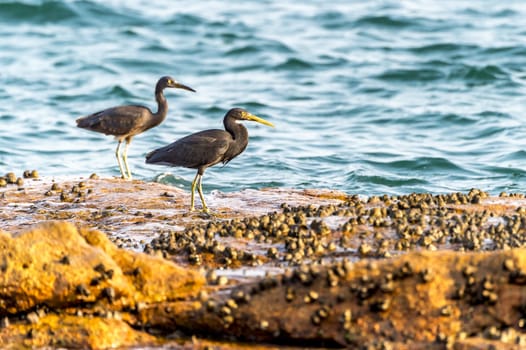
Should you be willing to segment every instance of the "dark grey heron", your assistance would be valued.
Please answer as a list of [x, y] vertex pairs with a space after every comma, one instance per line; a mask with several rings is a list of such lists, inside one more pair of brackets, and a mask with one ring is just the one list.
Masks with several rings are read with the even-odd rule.
[[[158, 125], [164, 121], [168, 110], [168, 105], [162, 90], [166, 88], [179, 88], [195, 92], [195, 90], [178, 82], [174, 79], [168, 76], [164, 76], [158, 80], [155, 90], [155, 97], [159, 108], [155, 114], [147, 107], [139, 105], [132, 105], [120, 106], [106, 109], [90, 115], [82, 117], [76, 120], [77, 126], [81, 128], [110, 135], [114, 135], [118, 143], [115, 154], [118, 162], [121, 174], [123, 179], [131, 179], [131, 173], [128, 165], [127, 156], [128, 147], [133, 137], [145, 131]], [[126, 170], [125, 174], [122, 164], [120, 154], [120, 148], [123, 140], [126, 142], [125, 148], [122, 154]]]
[[248, 144], [248, 130], [238, 121], [254, 121], [274, 128], [273, 124], [246, 111], [240, 108], [233, 108], [226, 113], [223, 122], [225, 130], [215, 129], [205, 130], [189, 135], [161, 148], [155, 150], [149, 153], [146, 157], [146, 163], [173, 166], [179, 166], [188, 168], [197, 169], [197, 173], [192, 183], [191, 190], [191, 211], [195, 210], [194, 206], [195, 190], [197, 188], [202, 204], [203, 212], [208, 212], [208, 208], [206, 204], [202, 191], [202, 178], [206, 168], [222, 162], [224, 165], [243, 152]]

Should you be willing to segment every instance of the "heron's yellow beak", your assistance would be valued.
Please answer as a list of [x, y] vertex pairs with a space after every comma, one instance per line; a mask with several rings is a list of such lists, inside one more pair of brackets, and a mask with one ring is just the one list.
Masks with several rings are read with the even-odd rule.
[[247, 119], [246, 120], [254, 121], [271, 127], [274, 127], [274, 124], [266, 120], [249, 113], [247, 113], [243, 116]]
[[184, 89], [189, 91], [196, 92], [194, 89], [188, 86], [175, 81], [172, 81], [172, 84], [169, 86], [175, 88]]

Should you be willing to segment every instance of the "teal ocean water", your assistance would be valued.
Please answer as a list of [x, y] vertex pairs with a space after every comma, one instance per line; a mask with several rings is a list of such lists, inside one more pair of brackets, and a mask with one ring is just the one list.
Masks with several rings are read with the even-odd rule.
[[77, 128], [75, 118], [120, 104], [143, 104], [155, 109], [153, 89], [158, 77], [168, 74], [197, 90], [196, 94], [181, 90], [166, 91], [170, 111], [164, 123], [133, 139], [128, 158], [135, 178], [161, 181], [189, 189], [195, 170], [147, 165], [143, 160], [146, 153], [190, 133], [209, 128], [222, 128], [222, 118], [230, 107], [242, 107], [276, 124], [276, 129], [246, 122], [251, 138], [247, 150], [226, 166], [208, 169], [204, 179], [204, 191], [270, 187], [331, 188], [359, 194], [398, 194], [427, 191], [437, 193], [468, 190], [474, 186], [493, 193], [526, 191], [526, 1], [467, 0], [463, 1], [367, 1], [267, 0], [257, 1], [81, 0], [0, 0], [0, 173], [36, 168], [42, 176], [119, 175], [113, 138]]

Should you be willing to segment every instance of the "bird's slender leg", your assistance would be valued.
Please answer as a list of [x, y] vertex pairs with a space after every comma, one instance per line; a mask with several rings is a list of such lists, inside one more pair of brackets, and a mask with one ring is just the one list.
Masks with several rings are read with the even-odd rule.
[[191, 206], [190, 210], [193, 211], [195, 210], [194, 204], [195, 202], [195, 191], [198, 179], [200, 177], [199, 173], [197, 173], [192, 183], [191, 188]]
[[122, 141], [120, 140], [119, 139], [115, 154], [117, 159], [121, 174], [122, 178], [125, 179], [126, 177], [123, 168], [122, 163], [120, 157], [120, 148]]
[[127, 175], [127, 179], [132, 179], [131, 171], [130, 171], [127, 159], [127, 155], [128, 147], [130, 143], [131, 139], [127, 137], [126, 141], [125, 148], [123, 152], [123, 156], [124, 164], [126, 169]]
[[204, 212], [208, 213], [209, 210], [206, 204], [202, 190], [202, 175], [199, 175], [198, 184], [198, 190], [200, 198], [202, 203], [203, 211]]

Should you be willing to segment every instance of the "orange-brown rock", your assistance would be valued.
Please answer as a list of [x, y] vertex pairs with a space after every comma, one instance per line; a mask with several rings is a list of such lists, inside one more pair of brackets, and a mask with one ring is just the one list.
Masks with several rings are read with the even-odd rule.
[[[66, 222], [48, 222], [14, 238], [4, 232], [0, 233], [0, 315], [6, 322], [0, 333], [0, 345], [21, 343], [32, 347], [58, 345], [72, 347], [102, 348], [154, 342], [154, 337], [130, 327], [138, 324], [132, 313], [143, 306], [166, 301], [176, 301], [195, 296], [205, 281], [202, 275], [192, 270], [182, 268], [164, 259], [116, 248], [102, 232], [81, 228]], [[43, 317], [39, 316], [38, 310], [45, 310]]]
[[61, 308], [97, 302], [110, 305], [110, 309], [117, 309], [127, 306], [134, 306], [136, 302], [148, 303], [169, 300], [176, 300], [196, 293], [204, 282], [204, 278], [194, 271], [181, 268], [163, 259], [116, 248], [102, 232], [80, 228], [66, 222], [50, 222], [39, 226], [15, 238], [6, 233], [0, 234], [0, 315], [8, 315], [24, 312], [40, 305], [46, 305], [52, 308]]
[[251, 341], [303, 345], [358, 346], [366, 344], [382, 346], [389, 343], [410, 344], [458, 344], [469, 348], [465, 338], [479, 335], [511, 346], [526, 345], [525, 325], [526, 319], [526, 248], [488, 253], [416, 252], [384, 261], [340, 262], [325, 266], [304, 266], [288, 274], [264, 278], [259, 282], [234, 288], [229, 296], [203, 301], [200, 311], [175, 314], [168, 315], [159, 309], [149, 310], [151, 320], [160, 319], [165, 323], [156, 325], [165, 328], [186, 326], [193, 332], [231, 337]]
[[49, 348], [102, 349], [119, 347], [134, 346], [141, 344], [153, 345], [157, 343], [155, 337], [145, 332], [139, 331], [133, 328], [127, 323], [121, 320], [96, 317], [81, 317], [62, 314], [50, 314], [38, 319], [36, 323], [20, 322], [0, 330], [0, 348], [5, 349], [38, 348]]

